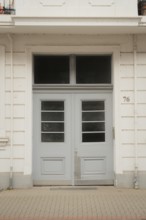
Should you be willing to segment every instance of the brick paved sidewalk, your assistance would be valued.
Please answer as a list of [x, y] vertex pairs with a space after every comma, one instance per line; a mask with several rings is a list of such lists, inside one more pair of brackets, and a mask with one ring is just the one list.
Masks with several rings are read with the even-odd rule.
[[16, 190], [6, 191], [0, 192], [0, 220], [127, 220], [146, 220], [146, 190], [121, 189], [117, 189], [113, 187], [94, 187], [89, 189], [85, 187], [81, 189], [65, 188], [61, 188], [42, 187], [25, 190]]

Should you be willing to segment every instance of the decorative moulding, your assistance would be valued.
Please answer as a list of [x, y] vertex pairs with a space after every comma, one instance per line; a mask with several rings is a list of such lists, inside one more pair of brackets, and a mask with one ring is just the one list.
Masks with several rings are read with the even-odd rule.
[[66, 2], [66, 0], [40, 0], [40, 4], [45, 7], [48, 6], [63, 6]]
[[89, 4], [91, 4], [91, 6], [111, 6], [114, 2], [114, 0], [89, 0]]

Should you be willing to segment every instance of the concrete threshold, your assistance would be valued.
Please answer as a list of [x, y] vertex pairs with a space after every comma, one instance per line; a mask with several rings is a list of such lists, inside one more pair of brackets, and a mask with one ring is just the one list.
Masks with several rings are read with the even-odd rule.
[[49, 190], [96, 190], [99, 188], [95, 186], [53, 186], [49, 188], [51, 189]]

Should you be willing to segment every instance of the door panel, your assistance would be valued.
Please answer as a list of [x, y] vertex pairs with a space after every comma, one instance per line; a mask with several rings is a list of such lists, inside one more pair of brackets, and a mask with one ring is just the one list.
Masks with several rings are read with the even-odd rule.
[[75, 185], [83, 185], [106, 184], [113, 184], [113, 157], [112, 134], [112, 103], [111, 94], [79, 94], [75, 96], [76, 108], [76, 132], [75, 137], [76, 135], [75, 159], [76, 163], [75, 170]]
[[71, 130], [70, 132], [71, 127], [70, 125], [71, 123], [70, 118], [71, 110], [70, 95], [52, 94], [35, 94], [34, 97], [34, 155], [35, 153], [34, 160], [34, 184], [44, 185], [55, 184], [71, 184], [71, 144], [70, 140]]

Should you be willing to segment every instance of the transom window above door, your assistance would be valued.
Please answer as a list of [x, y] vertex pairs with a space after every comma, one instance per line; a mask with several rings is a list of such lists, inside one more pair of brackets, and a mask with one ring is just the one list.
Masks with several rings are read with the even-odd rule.
[[110, 55], [69, 55], [34, 55], [33, 60], [34, 83], [35, 84], [111, 84], [111, 68], [112, 56]]

